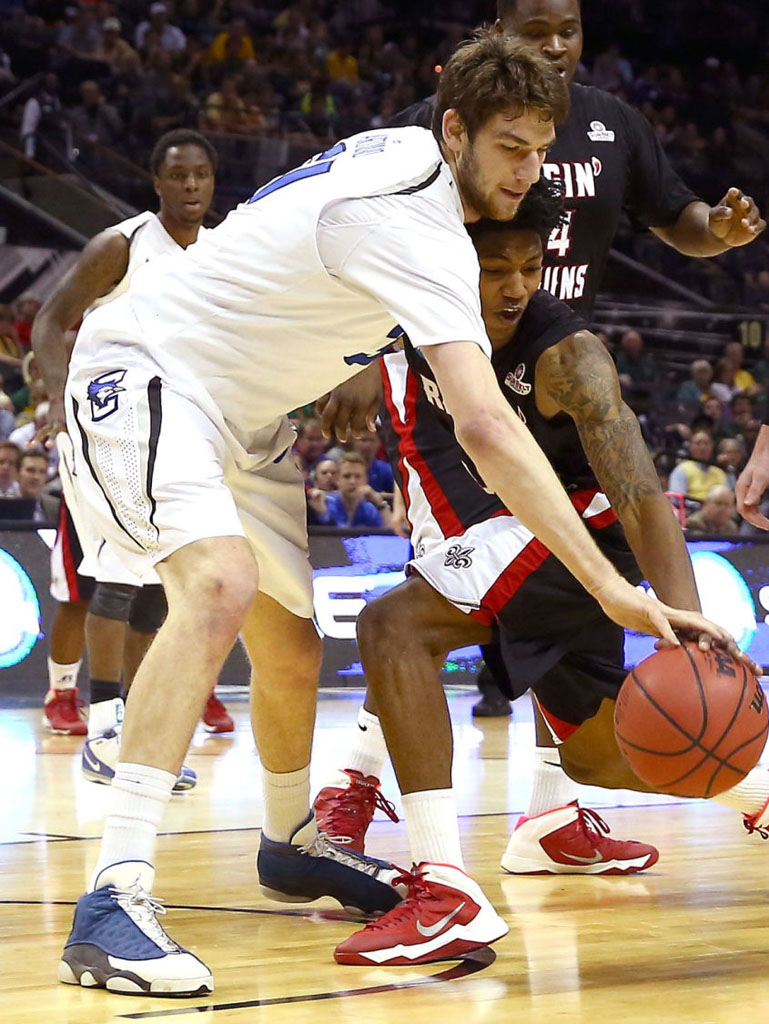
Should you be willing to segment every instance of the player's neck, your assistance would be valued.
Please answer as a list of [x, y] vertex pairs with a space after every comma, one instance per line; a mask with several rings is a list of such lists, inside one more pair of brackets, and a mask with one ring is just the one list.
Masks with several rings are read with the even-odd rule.
[[179, 245], [184, 248], [192, 244], [196, 241], [201, 225], [200, 221], [192, 225], [184, 224], [172, 218], [165, 209], [161, 209], [157, 216], [166, 231], [174, 240]]

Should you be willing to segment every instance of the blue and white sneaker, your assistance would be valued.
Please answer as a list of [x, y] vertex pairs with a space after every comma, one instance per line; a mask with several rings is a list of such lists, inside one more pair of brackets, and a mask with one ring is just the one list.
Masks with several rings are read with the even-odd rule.
[[213, 978], [210, 969], [191, 953], [173, 941], [161, 927], [156, 915], [166, 913], [160, 902], [149, 895], [155, 871], [147, 862], [135, 861], [112, 865], [100, 873], [94, 890], [83, 895], [76, 906], [72, 927], [58, 969], [59, 982], [91, 988], [105, 988], [114, 993], [161, 996], [200, 996], [213, 992]]
[[[117, 725], [98, 736], [86, 739], [82, 753], [81, 764], [84, 777], [90, 781], [108, 785], [111, 784], [120, 755], [121, 727]], [[193, 789], [197, 783], [196, 772], [184, 764], [171, 791], [178, 793]]]
[[390, 864], [334, 845], [324, 832], [319, 832], [312, 813], [307, 821], [295, 832], [288, 843], [275, 842], [262, 835], [257, 860], [257, 867], [261, 892], [270, 898], [281, 902], [307, 903], [324, 896], [334, 897], [349, 913], [370, 915], [387, 912], [401, 901], [403, 893], [392, 885], [393, 880], [400, 877], [401, 872]]

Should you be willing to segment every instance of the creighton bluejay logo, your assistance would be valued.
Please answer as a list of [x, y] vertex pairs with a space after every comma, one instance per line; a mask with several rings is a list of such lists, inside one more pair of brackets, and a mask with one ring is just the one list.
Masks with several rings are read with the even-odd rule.
[[89, 382], [87, 389], [88, 400], [90, 404], [92, 420], [96, 422], [105, 419], [117, 410], [119, 393], [124, 392], [125, 388], [120, 386], [127, 372], [125, 369], [107, 371]]

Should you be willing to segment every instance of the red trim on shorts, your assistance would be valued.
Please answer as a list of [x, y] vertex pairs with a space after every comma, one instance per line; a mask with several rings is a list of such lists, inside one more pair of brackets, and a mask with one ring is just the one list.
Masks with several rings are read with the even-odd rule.
[[75, 564], [71, 548], [69, 531], [70, 525], [74, 530], [74, 526], [69, 515], [64, 496], [62, 495], [60, 506], [58, 529], [61, 540], [62, 562], [65, 574], [70, 601], [76, 602], [81, 600], [78, 583], [77, 568]]
[[580, 726], [572, 723], [565, 722], [550, 712], [542, 705], [541, 701], [537, 697], [537, 703], [543, 715], [554, 734], [563, 742], [573, 735], [577, 731]]
[[483, 597], [480, 608], [470, 612], [470, 616], [490, 626], [524, 582], [536, 571], [551, 554], [550, 550], [536, 538], [533, 538], [503, 571]]
[[[419, 451], [413, 436], [413, 425], [416, 421], [416, 402], [418, 391], [418, 382], [410, 367], [407, 372], [404, 401], [406, 422], [400, 419], [397, 408], [393, 402], [387, 374], [383, 372], [385, 387], [385, 398], [395, 430], [399, 438], [400, 467], [403, 474], [403, 460], [408, 459], [418, 475], [420, 484], [432, 514], [445, 537], [455, 536], [464, 532], [465, 528], [429, 468]], [[404, 498], [408, 509], [408, 495], [406, 490]]]
[[[593, 488], [588, 488], [573, 492], [570, 496], [572, 503], [581, 516], [582, 516], [596, 495], [604, 492]], [[610, 505], [606, 510], [593, 516], [587, 517], [585, 522], [590, 524], [593, 528], [602, 529], [618, 521], [616, 514]]]

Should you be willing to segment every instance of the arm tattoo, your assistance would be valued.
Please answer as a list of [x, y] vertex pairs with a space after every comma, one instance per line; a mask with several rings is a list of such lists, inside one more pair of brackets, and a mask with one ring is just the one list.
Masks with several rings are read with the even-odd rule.
[[636, 417], [622, 399], [619, 382], [613, 362], [601, 343], [586, 332], [579, 332], [543, 353], [537, 367], [537, 382], [542, 385], [551, 401], [574, 419], [584, 450], [600, 484], [621, 520], [625, 516], [637, 517], [644, 498], [661, 493], [658, 478], [642, 436]]

